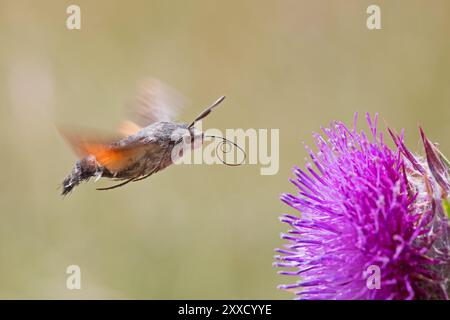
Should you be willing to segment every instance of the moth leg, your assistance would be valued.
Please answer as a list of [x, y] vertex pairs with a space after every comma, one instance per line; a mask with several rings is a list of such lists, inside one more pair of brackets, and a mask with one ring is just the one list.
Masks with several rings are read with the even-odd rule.
[[151, 175], [159, 171], [159, 169], [165, 156], [169, 153], [167, 151], [162, 158], [160, 160], [159, 165], [155, 167], [152, 171], [144, 176], [141, 175], [143, 174], [140, 174], [125, 181], [116, 185], [110, 186], [112, 187], [100, 188], [95, 189], [98, 190], [102, 191], [114, 189], [125, 185], [131, 182], [134, 182], [142, 180], [147, 178]]
[[102, 191], [114, 189], [125, 185], [133, 181], [136, 177], [132, 177], [134, 178], [131, 178], [123, 182], [109, 187], [101, 188], [96, 188], [96, 190]]
[[158, 167], [155, 167], [152, 171], [144, 176], [141, 176], [134, 179], [133, 181], [136, 182], [147, 178], [151, 175], [157, 172], [158, 171]]
[[102, 191], [114, 189], [125, 185], [129, 183], [134, 181], [138, 181], [146, 178], [152, 174], [157, 171], [157, 167], [150, 172], [150, 173], [143, 177], [140, 174], [125, 181], [116, 185], [110, 186], [111, 187], [100, 188], [95, 189], [101, 191]]
[[153, 174], [159, 171], [160, 168], [165, 157], [167, 156], [168, 152], [164, 152], [166, 153], [161, 158], [159, 162], [159, 165], [154, 168], [151, 172], [143, 176], [138, 177], [133, 180], [135, 182], [143, 180], [147, 178]]
[[111, 187], [100, 188], [95, 189], [101, 191], [102, 191], [114, 189], [125, 185], [129, 183], [134, 181], [138, 181], [146, 178], [157, 171], [157, 167], [154, 169], [148, 174], [144, 176], [140, 176], [142, 175], [140, 174], [125, 181], [116, 185], [110, 186]]

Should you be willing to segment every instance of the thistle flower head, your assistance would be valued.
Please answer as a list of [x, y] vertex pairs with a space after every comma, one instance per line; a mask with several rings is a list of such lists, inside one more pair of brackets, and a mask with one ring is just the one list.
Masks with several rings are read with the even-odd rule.
[[[297, 195], [283, 194], [281, 200], [300, 212], [281, 216], [281, 220], [290, 226], [290, 230], [281, 236], [288, 243], [278, 251], [276, 266], [284, 269], [278, 273], [297, 277], [298, 281], [293, 284], [281, 285], [280, 288], [294, 292], [299, 299], [446, 299], [450, 274], [449, 245], [450, 228], [445, 210], [449, 189], [449, 166], [444, 157], [420, 130], [427, 158], [416, 157], [405, 146], [402, 136], [389, 131], [396, 148], [391, 148], [384, 142], [383, 135], [377, 131], [377, 114], [372, 121], [368, 114], [369, 134], [356, 131], [356, 115], [353, 129], [347, 128], [343, 123], [334, 122], [320, 134], [314, 134], [318, 150], [314, 152], [306, 145], [311, 161], [306, 164], [306, 170], [294, 168], [295, 179], [290, 180], [298, 189]], [[373, 276], [378, 276], [379, 283], [372, 287]]]

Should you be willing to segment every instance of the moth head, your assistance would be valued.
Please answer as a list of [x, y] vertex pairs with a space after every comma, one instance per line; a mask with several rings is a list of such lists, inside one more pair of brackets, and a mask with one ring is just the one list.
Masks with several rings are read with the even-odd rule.
[[193, 149], [200, 147], [202, 144], [204, 135], [202, 131], [194, 127], [184, 127], [178, 128], [172, 132], [171, 136], [171, 140], [175, 142], [175, 144], [183, 144], [183, 148], [186, 147]]
[[190, 127], [189, 129], [190, 141], [192, 150], [193, 149], [200, 147], [202, 145], [204, 137], [204, 133], [200, 130], [194, 127]]

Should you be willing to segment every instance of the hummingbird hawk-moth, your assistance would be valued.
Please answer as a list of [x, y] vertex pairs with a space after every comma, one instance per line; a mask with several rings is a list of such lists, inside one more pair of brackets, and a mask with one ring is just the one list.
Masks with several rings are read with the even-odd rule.
[[152, 79], [144, 82], [138, 91], [137, 98], [131, 110], [129, 120], [125, 121], [120, 128], [122, 139], [101, 139], [97, 136], [93, 137], [64, 130], [59, 130], [73, 148], [79, 157], [72, 171], [64, 180], [62, 184], [62, 195], [66, 195], [71, 192], [74, 187], [93, 178], [97, 179], [104, 177], [122, 181], [118, 184], [103, 188], [97, 188], [97, 190], [108, 190], [120, 187], [131, 182], [142, 180], [164, 169], [173, 163], [172, 150], [177, 144], [182, 143], [188, 132], [193, 148], [203, 144], [205, 134], [193, 126], [198, 122], [210, 114], [212, 110], [222, 102], [225, 97], [221, 97], [197, 116], [190, 124], [172, 122], [180, 107], [181, 96], [158, 80]]

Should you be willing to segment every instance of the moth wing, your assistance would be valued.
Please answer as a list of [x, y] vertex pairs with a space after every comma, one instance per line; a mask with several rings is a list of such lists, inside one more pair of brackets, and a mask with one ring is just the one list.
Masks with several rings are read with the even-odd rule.
[[128, 120], [124, 121], [119, 128], [119, 131], [126, 136], [134, 134], [141, 129], [153, 123], [163, 121], [173, 121], [177, 116], [184, 105], [186, 100], [183, 96], [174, 89], [165, 84], [161, 81], [153, 78], [149, 78], [140, 82], [134, 100], [128, 107]]
[[114, 139], [102, 137], [98, 135], [89, 135], [67, 130], [60, 130], [62, 135], [80, 158], [83, 158], [91, 155], [95, 156], [97, 162], [107, 169], [112, 173], [114, 173], [126, 168], [137, 160], [142, 157], [153, 148], [161, 148], [156, 144], [138, 142], [133, 142], [127, 145], [118, 145]]

